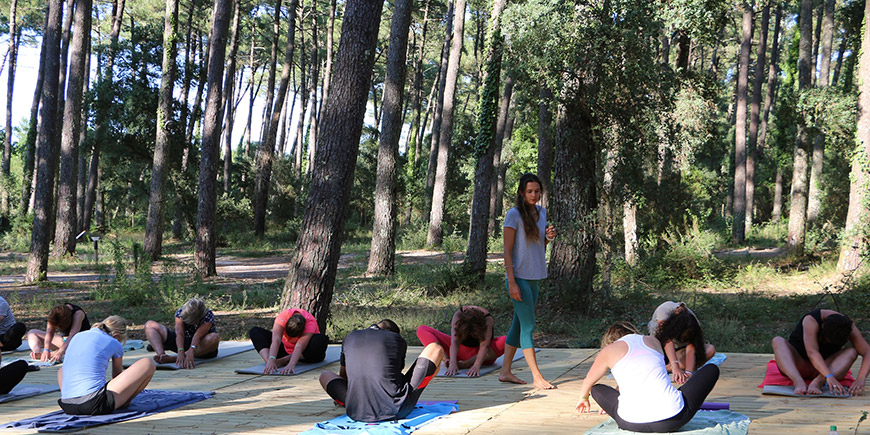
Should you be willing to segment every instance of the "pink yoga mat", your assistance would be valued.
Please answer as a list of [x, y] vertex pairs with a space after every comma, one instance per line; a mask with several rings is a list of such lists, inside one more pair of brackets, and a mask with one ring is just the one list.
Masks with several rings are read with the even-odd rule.
[[[770, 360], [767, 365], [765, 377], [761, 384], [757, 388], [761, 388], [766, 385], [782, 385], [786, 386], [793, 385], [793, 382], [787, 377], [781, 373], [775, 361], [776, 360]], [[851, 370], [841, 382], [840, 380], [840, 384], [846, 387], [851, 386], [855, 379], [851, 376]], [[813, 379], [804, 379], [808, 384]]]

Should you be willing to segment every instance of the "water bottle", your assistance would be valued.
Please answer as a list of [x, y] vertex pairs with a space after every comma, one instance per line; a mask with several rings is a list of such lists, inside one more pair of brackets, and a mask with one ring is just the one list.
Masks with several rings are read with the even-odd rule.
[[827, 435], [839, 435], [837, 431], [837, 427], [835, 425], [831, 425], [830, 428], [829, 434]]

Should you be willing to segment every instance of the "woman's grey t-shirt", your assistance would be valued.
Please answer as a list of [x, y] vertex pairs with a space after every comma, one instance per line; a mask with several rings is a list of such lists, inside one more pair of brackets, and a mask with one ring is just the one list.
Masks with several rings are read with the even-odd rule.
[[536, 206], [539, 216], [537, 224], [539, 236], [537, 241], [528, 239], [526, 235], [520, 212], [515, 207], [510, 209], [505, 218], [504, 227], [515, 229], [516, 233], [513, 246], [512, 257], [514, 269], [514, 277], [527, 280], [538, 280], [547, 278], [547, 268], [545, 254], [545, 232], [547, 225], [547, 217], [546, 210], [540, 206]]

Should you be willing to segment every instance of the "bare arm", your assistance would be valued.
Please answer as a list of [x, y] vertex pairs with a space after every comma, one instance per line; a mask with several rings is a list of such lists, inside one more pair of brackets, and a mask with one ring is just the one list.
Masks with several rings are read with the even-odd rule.
[[509, 290], [510, 297], [518, 301], [522, 300], [520, 290], [515, 280], [514, 273], [514, 267], [512, 263], [512, 253], [514, 246], [516, 232], [515, 228], [505, 227], [503, 232], [504, 254], [504, 262]]
[[445, 373], [448, 376], [456, 375], [459, 371], [458, 364], [458, 349], [460, 344], [456, 332], [456, 328], [461, 308], [455, 312], [451, 320], [451, 329], [450, 338], [451, 342], [449, 350], [449, 363]]
[[819, 323], [811, 316], [805, 316], [802, 321], [804, 346], [809, 360], [813, 367], [819, 372], [820, 376], [825, 377], [833, 372], [825, 361], [820, 352], [818, 343]]
[[579, 412], [590, 412], [590, 407], [589, 396], [592, 387], [606, 374], [608, 370], [626, 354], [628, 350], [628, 345], [623, 342], [615, 342], [605, 347], [595, 359], [586, 376], [581, 387], [580, 394], [580, 399], [576, 407]]
[[870, 369], [870, 346], [866, 340], [855, 325], [853, 324], [851, 333], [849, 338], [855, 349], [862, 358], [861, 366], [857, 377], [855, 381], [849, 389], [850, 394], [855, 395], [863, 395], [864, 391], [866, 378]]
[[[273, 323], [271, 340], [268, 357], [264, 369], [264, 374], [270, 374], [279, 367], [279, 361], [277, 361], [277, 356], [280, 351], [280, 346], [282, 346], [282, 340], [284, 329], [284, 325], [282, 325], [276, 316], [276, 318]], [[280, 361], [285, 364], [289, 359], [287, 356]]]
[[314, 334], [312, 333], [305, 333], [301, 335], [296, 343], [293, 351], [290, 356], [288, 364], [284, 368], [281, 373], [286, 374], [295, 373], [295, 367], [298, 362], [301, 358], [302, 354], [307, 347], [308, 344]]
[[112, 360], [112, 377], [113, 379], [120, 375], [124, 370], [122, 360], [123, 357], [113, 357]]

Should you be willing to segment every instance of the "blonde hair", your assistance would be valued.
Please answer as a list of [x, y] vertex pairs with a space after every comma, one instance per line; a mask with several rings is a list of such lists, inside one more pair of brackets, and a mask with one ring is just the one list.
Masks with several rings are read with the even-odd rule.
[[601, 349], [625, 336], [631, 334], [639, 334], [638, 329], [633, 324], [623, 321], [615, 323], [609, 327], [602, 337], [601, 342]]
[[191, 298], [182, 306], [180, 315], [179, 316], [185, 324], [197, 326], [207, 313], [207, 309], [203, 300], [199, 298]]
[[95, 324], [91, 327], [99, 329], [116, 338], [123, 344], [127, 341], [127, 320], [120, 316], [116, 315], [113, 315], [106, 318], [101, 322]]

